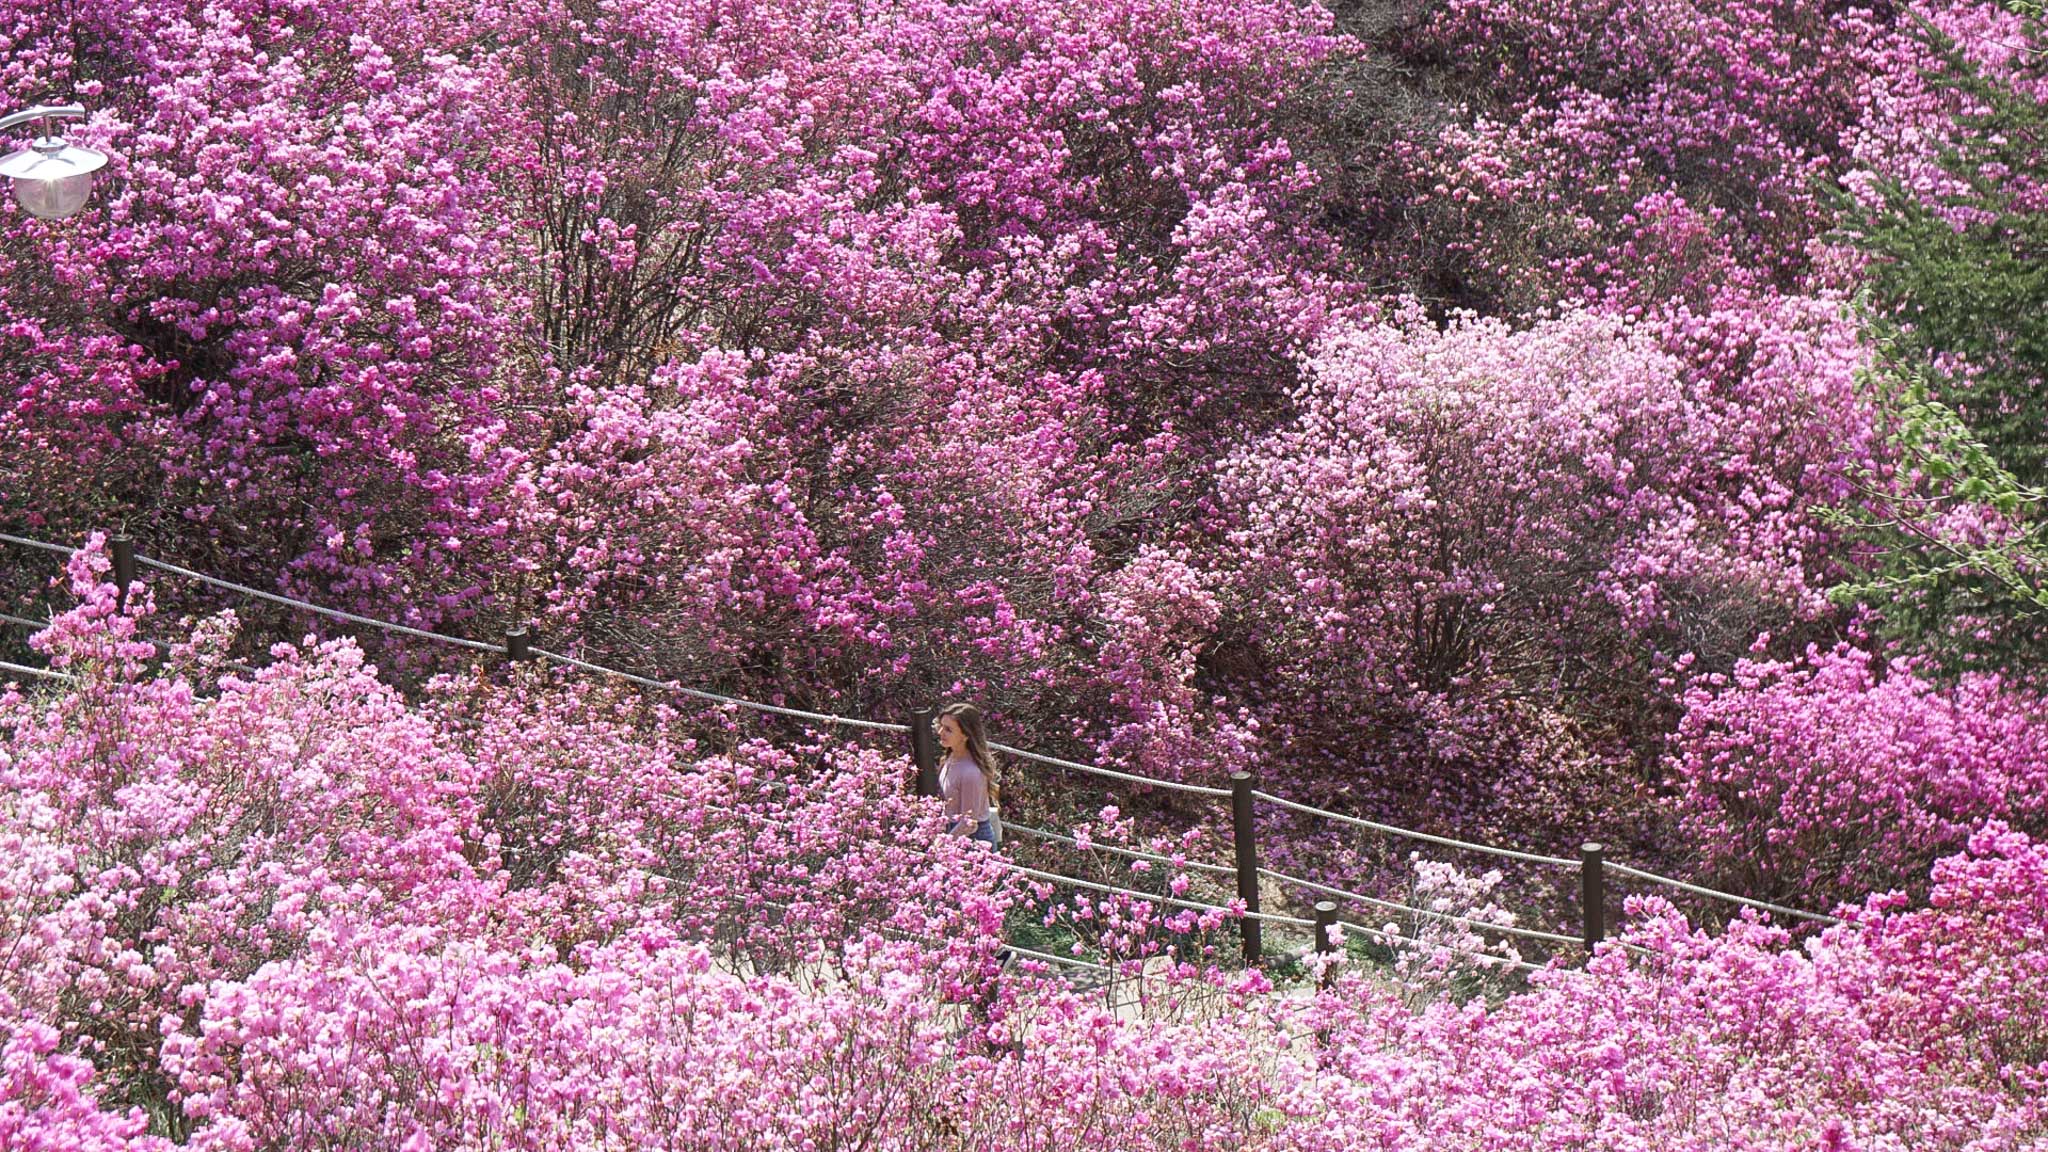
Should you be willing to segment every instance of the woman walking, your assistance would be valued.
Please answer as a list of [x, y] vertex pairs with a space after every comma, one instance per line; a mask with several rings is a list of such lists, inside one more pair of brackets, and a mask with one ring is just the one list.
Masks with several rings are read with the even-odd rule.
[[934, 724], [935, 737], [947, 755], [939, 774], [939, 784], [950, 834], [968, 836], [996, 848], [1000, 844], [1001, 832], [996, 807], [998, 792], [996, 765], [986, 740], [982, 714], [973, 704], [955, 702], [942, 707]]

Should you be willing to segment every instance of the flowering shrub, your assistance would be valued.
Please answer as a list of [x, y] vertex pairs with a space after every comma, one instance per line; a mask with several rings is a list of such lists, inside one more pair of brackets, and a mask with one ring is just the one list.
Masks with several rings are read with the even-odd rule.
[[1661, 901], [1633, 901], [1638, 923], [1624, 941], [1650, 952], [1640, 959], [1612, 944], [1584, 972], [1537, 976], [1537, 989], [1492, 1008], [1437, 1002], [1418, 1014], [1354, 980], [1296, 1011], [1290, 1026], [1318, 1038], [1311, 1071], [1288, 1086], [1285, 1148], [1335, 1149], [1347, 1147], [1561, 1149], [1570, 1147], [1791, 1149], [1910, 1146], [1970, 1150], [2034, 1148], [2048, 1133], [2040, 1090], [2048, 1049], [2038, 1010], [2045, 990], [2040, 905], [2048, 862], [2039, 843], [1994, 827], [1935, 869], [1930, 908], [1906, 910], [1892, 897], [1876, 898], [1801, 951], [1787, 948], [1784, 931], [1740, 922], [1719, 938], [1691, 930]]
[[[1582, 971], [1556, 967], [1507, 1000], [1405, 999], [1401, 986], [1349, 965], [1329, 993], [1277, 998], [1265, 978], [1186, 968], [1160, 974], [1136, 1015], [1024, 970], [998, 977], [990, 956], [1008, 896], [989, 853], [939, 832], [930, 804], [901, 798], [902, 766], [864, 778], [852, 759], [821, 775], [764, 746], [708, 755], [675, 717], [520, 670], [505, 684], [475, 670], [407, 706], [344, 644], [292, 651], [255, 678], [188, 679], [220, 637], [201, 633], [156, 672], [132, 636], [154, 609], [144, 589], [118, 614], [101, 554], [88, 550], [70, 568], [79, 603], [38, 640], [75, 683], [0, 695], [0, 918], [14, 942], [0, 959], [5, 1014], [0, 1129], [25, 1147], [597, 1147], [623, 1140], [706, 1149], [826, 1145], [1223, 1149], [1676, 1147], [1785, 1149], [1894, 1144], [1984, 1152], [2048, 1139], [2048, 1047], [2039, 1009], [2048, 1003], [2048, 852], [2021, 833], [1990, 823], [1935, 867], [1925, 908], [1877, 896], [1798, 950], [1783, 930], [1740, 921], [1718, 936], [1693, 930], [1659, 901], [1633, 901], [1634, 926]], [[1108, 935], [1144, 953], [1174, 915], [1118, 904]], [[787, 947], [749, 953], [729, 927], [771, 919], [771, 900], [804, 908], [779, 922]], [[1488, 897], [1494, 877], [1427, 873], [1451, 908]], [[1110, 812], [1087, 835], [1130, 841], [1125, 814]], [[647, 735], [642, 772], [624, 735]], [[967, 1000], [986, 1011], [986, 1028], [968, 1029]]]
[[[1289, 795], [1552, 851], [1588, 833], [1673, 859], [1697, 843], [1708, 879], [1797, 902], [1926, 884], [1927, 908], [1879, 896], [1804, 944], [1750, 921], [1709, 937], [1655, 903], [1590, 968], [1472, 990], [1482, 933], [1423, 917], [1378, 966], [1346, 964], [1335, 995], [1274, 1000], [1265, 974], [1214, 971], [1227, 914], [1024, 886], [911, 798], [897, 750], [682, 707], [534, 666], [478, 666], [345, 641], [276, 645], [262, 671], [230, 671], [277, 619], [267, 607], [164, 632], [173, 584], [115, 597], [95, 539], [33, 655], [68, 677], [0, 697], [0, 1144], [74, 1148], [817, 1146], [1049, 1148], [2016, 1148], [2043, 1143], [2041, 704], [2005, 679], [1942, 682], [1846, 648], [1769, 661], [1831, 631], [1843, 550], [1821, 513], [1891, 466], [1854, 377], [1867, 358], [1841, 304], [1869, 268], [1829, 243], [1832, 185], [1948, 193], [1933, 156], [1961, 122], [1890, 5], [1447, 2], [1390, 45], [1467, 106], [1378, 121], [1374, 156], [1345, 152], [1371, 53], [1307, 0], [604, 2], [0, 0], [0, 84], [17, 103], [77, 95], [96, 111], [74, 134], [115, 156], [88, 212], [57, 225], [0, 206], [0, 506], [7, 524], [66, 538], [112, 523], [199, 567], [476, 636], [535, 619], [560, 647], [761, 697], [877, 714], [945, 694], [975, 696], [1010, 734], [1176, 780], [1254, 768]], [[1547, 924], [1547, 882], [1425, 863], [1267, 811], [1261, 848], [1282, 868], [1493, 922]], [[1096, 878], [1173, 897], [1222, 898], [1184, 857], [1221, 815], [1163, 803], [1185, 835], [1148, 840], [1123, 809], [1079, 828], [1088, 842], [1162, 850], [1168, 863], [1095, 856]], [[1030, 917], [1146, 982], [1136, 1015], [995, 954], [1005, 923]], [[1056, 827], [1097, 806], [1080, 787], [1020, 766], [1007, 798]], [[1915, 8], [1963, 39], [2003, 35], [2012, 21], [1963, 0]], [[8, 551], [6, 597], [48, 608], [39, 570]], [[1439, 314], [1390, 293], [1412, 288], [1508, 315]], [[1972, 42], [1973, 60], [2022, 75], [2021, 56]], [[1945, 528], [1994, 540], [2004, 524], [1958, 517]]]
[[1729, 287], [1755, 293], [1798, 289], [1810, 269], [1810, 244], [1833, 225], [1827, 185], [1850, 169], [1850, 150], [1875, 78], [1910, 66], [1898, 55], [1896, 19], [1889, 5], [1744, 2], [1704, 12], [1653, 2], [1601, 7], [1560, 0], [1531, 4], [1449, 0], [1401, 46], [1408, 57], [1445, 62], [1473, 103], [1431, 149], [1410, 152], [1420, 196], [1450, 251], [1464, 260], [1474, 296], [1540, 308], [1564, 299], [1646, 309], [1676, 297], [1698, 307]]
[[1382, 934], [1376, 939], [1392, 952], [1392, 978], [1399, 983], [1411, 1004], [1421, 1004], [1449, 994], [1470, 995], [1483, 991], [1498, 996], [1505, 990], [1510, 967], [1502, 962], [1524, 959], [1514, 940], [1502, 934], [1490, 939], [1480, 926], [1516, 927], [1517, 916], [1499, 904], [1496, 893], [1504, 876], [1497, 869], [1470, 875], [1445, 862], [1425, 860], [1412, 853], [1413, 879], [1403, 903], [1437, 915], [1427, 916], [1404, 912], [1378, 925]]
[[1506, 804], [1542, 826], [1526, 806], [1558, 760], [1600, 753], [1608, 732], [1574, 733], [1541, 718], [1546, 698], [1578, 722], [1630, 724], [1677, 661], [1731, 659], [1762, 624], [1824, 612], [1806, 557], [1824, 538], [1814, 505], [1842, 490], [1820, 452], [1856, 452], [1857, 403], [1839, 347], [1775, 327], [1752, 341], [1754, 371], [1722, 374], [1687, 366], [1662, 347], [1675, 338], [1706, 344], [1721, 335], [1706, 319], [1658, 329], [1580, 313], [1515, 331], [1500, 322], [1461, 318], [1440, 331], [1412, 311], [1326, 340], [1309, 362], [1310, 380], [1296, 396], [1300, 416], [1224, 464], [1219, 517], [1227, 579], [1261, 697], [1272, 702], [1261, 726], [1290, 749], [1289, 777], [1314, 792], [1350, 791], [1357, 801], [1418, 820], [1424, 813], [1472, 833]]
[[1730, 676], [1712, 676], [1688, 690], [1672, 766], [1681, 829], [1711, 875], [1746, 892], [1812, 903], [1916, 883], [1934, 859], [1959, 849], [1974, 830], [1996, 819], [2037, 833], [2048, 826], [2048, 704], [1991, 676], [1971, 674], [1948, 686], [1929, 681], [1908, 662], [1885, 660], [1846, 645], [1785, 661], [1743, 661]]
[[745, 944], [725, 951], [746, 966], [832, 965], [841, 941], [884, 929], [959, 940], [955, 957], [930, 977], [956, 981], [987, 957], [984, 941], [1005, 910], [987, 858], [950, 839], [933, 846], [936, 818], [903, 792], [900, 767], [870, 751], [845, 750], [814, 771], [756, 743], [689, 762], [690, 743], [659, 715], [624, 724], [640, 707], [589, 689], [451, 681], [422, 708], [408, 707], [349, 643], [273, 650], [278, 662], [251, 678], [230, 675], [205, 685], [140, 667], [150, 648], [131, 639], [152, 608], [140, 592], [118, 614], [104, 554], [89, 549], [72, 559], [70, 577], [81, 604], [36, 638], [53, 663], [81, 679], [76, 688], [46, 700], [11, 693], [0, 701], [0, 770], [19, 851], [5, 913], [17, 936], [3, 992], [28, 1022], [19, 1044], [48, 1048], [37, 1028], [58, 1028], [65, 1052], [92, 1059], [102, 1078], [101, 1097], [148, 1107], [158, 1132], [185, 1133], [184, 1090], [159, 1061], [164, 1035], [196, 1024], [199, 999], [213, 989], [363, 946], [375, 956], [439, 953], [456, 944], [569, 959], [633, 932], [728, 940], [744, 925]]
[[1300, 104], [1336, 44], [1311, 3], [969, 6], [901, 0], [853, 22], [833, 3], [671, 8], [562, 2], [497, 9], [429, 0], [142, 8], [124, 1], [61, 15], [31, 3], [10, 8], [10, 93], [75, 92], [100, 111], [77, 135], [116, 154], [93, 210], [59, 228], [9, 215], [3, 336], [22, 380], [0, 412], [11, 445], [0, 485], [10, 515], [66, 533], [123, 521], [154, 551], [422, 623], [543, 618], [550, 630], [688, 672], [801, 695], [841, 691], [856, 677], [918, 693], [1008, 685], [1020, 708], [1061, 682], [1094, 693], [1090, 602], [1142, 537], [1187, 513], [1194, 470], [1239, 406], [1292, 380], [1288, 356], [1341, 301], [1317, 219], [1319, 176], [1290, 140], [1313, 129]]
[[[1194, 977], [1221, 957], [1217, 935], [1234, 921], [1240, 899], [1221, 890], [1234, 882], [1227, 878], [1219, 887], [1216, 875], [1191, 866], [1217, 851], [1201, 852], [1205, 838], [1198, 828], [1176, 837], [1139, 838], [1134, 817], [1111, 805], [1071, 830], [1071, 844], [1033, 839], [1044, 851], [1030, 851], [1022, 842], [1005, 850], [1042, 871], [1075, 877], [1099, 887], [1077, 887], [1063, 893], [1051, 882], [1029, 877], [1024, 887], [1042, 908], [1038, 926], [1072, 939], [1069, 950], [1112, 968], [1119, 977], [1138, 975], [1155, 959], [1170, 961], [1177, 976]], [[1179, 903], [1161, 903], [1145, 894]]]

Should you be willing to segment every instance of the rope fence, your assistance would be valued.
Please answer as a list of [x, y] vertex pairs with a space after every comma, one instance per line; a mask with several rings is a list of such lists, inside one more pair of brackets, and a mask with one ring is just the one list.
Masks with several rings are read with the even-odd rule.
[[1132, 774], [1034, 753], [991, 741], [990, 748], [1025, 760], [1137, 784], [1190, 794], [1213, 797], [1228, 798], [1231, 794], [1230, 790]]
[[1467, 926], [1476, 929], [1543, 941], [1572, 945], [1580, 943], [1579, 938], [1542, 930], [1490, 923], [1452, 914], [1423, 909], [1294, 877], [1271, 869], [1261, 868], [1261, 875], [1298, 887], [1379, 908]]
[[[0, 622], [32, 631], [41, 631], [50, 627], [50, 620], [39, 621], [0, 612]], [[141, 638], [150, 644], [160, 656], [170, 653], [173, 646], [165, 641], [148, 638]], [[225, 661], [225, 666], [246, 674], [255, 675], [259, 670], [251, 665], [234, 661]], [[27, 668], [17, 665], [4, 665], [8, 668], [39, 674], [46, 674], [47, 670]]]
[[1099, 850], [1135, 859], [1164, 864], [1169, 866], [1214, 874], [1235, 875], [1235, 868], [1198, 861], [1176, 861], [1164, 855], [1099, 843], [1082, 844], [1078, 839], [1047, 830], [1005, 822], [1002, 827], [1005, 835], [1015, 832], [1036, 838], [1064, 844], [1082, 850]]
[[901, 733], [909, 732], [909, 725], [880, 722], [806, 711], [751, 701], [696, 689], [602, 666], [541, 648], [530, 648], [531, 656], [595, 674], [617, 678], [657, 690], [673, 692], [714, 703], [741, 707], [760, 712], [834, 726]]
[[470, 640], [363, 616], [275, 594], [201, 573], [173, 564], [138, 554], [134, 558], [136, 563], [218, 588], [283, 606], [388, 632], [477, 651], [502, 652], [501, 645]]
[[1528, 862], [1577, 869], [1580, 861], [1470, 842], [1402, 828], [1308, 806], [1260, 791], [1254, 793], [1256, 798], [1281, 808], [1365, 828], [1385, 834], [1409, 838], [1449, 847]]
[[[1112, 976], [1117, 975], [1116, 969], [1080, 958], [1048, 953], [1005, 942], [1000, 947], [1021, 957], [1047, 963], [1088, 970]], [[879, 924], [874, 929], [882, 935], [934, 945], [944, 945], [945, 941], [926, 935]], [[777, 901], [762, 899], [760, 904], [786, 912], [795, 911], [794, 906]]]
[[33, 549], [39, 549], [67, 557], [77, 554], [78, 549], [34, 539], [0, 533], [0, 542], [12, 544]]
[[[1605, 872], [1609, 872], [1758, 910], [1829, 925], [1842, 924], [1842, 920], [1685, 882], [1604, 859], [1600, 845], [1586, 844], [1578, 860], [1459, 839], [1386, 824], [1297, 802], [1257, 789], [1249, 773], [1234, 774], [1230, 789], [1138, 775], [994, 743], [989, 747], [1025, 761], [1172, 792], [1231, 801], [1236, 866], [1188, 863], [1187, 867], [1213, 874], [1234, 874], [1237, 879], [1245, 960], [1257, 964], [1261, 950], [1259, 928], [1265, 922], [1318, 929], [1317, 947], [1330, 923], [1260, 911], [1258, 883], [1261, 876], [1329, 895], [1554, 943], [1582, 944], [1590, 951], [1605, 939]], [[1261, 803], [1286, 811], [1449, 848], [1541, 865], [1577, 870], [1581, 874], [1583, 933], [1579, 938], [1533, 929], [1508, 928], [1388, 902], [1258, 867], [1254, 813]], [[593, 674], [713, 703], [827, 726], [909, 735], [919, 794], [937, 795], [937, 758], [930, 710], [915, 711], [908, 725], [796, 709], [688, 687], [531, 646], [525, 629], [508, 632], [503, 642], [485, 642], [412, 627], [277, 594], [136, 553], [126, 539], [111, 540], [117, 588], [124, 598], [140, 565], [235, 594], [367, 628], [517, 660], [538, 659]], [[1012, 865], [1020, 871], [1048, 880], [1126, 894], [1208, 911], [1233, 911], [1227, 908], [1111, 887]], [[70, 557], [79, 549], [0, 532], [0, 542]], [[0, 672], [71, 681], [69, 674], [0, 662]], [[1077, 840], [1042, 830], [1012, 825], [1018, 832], [1080, 847]], [[1169, 857], [1110, 848], [1125, 855], [1171, 864]], [[7, 622], [39, 628], [48, 624], [8, 615]]]
[[[1509, 967], [1525, 972], [1536, 972], [1544, 970], [1544, 966], [1515, 958], [1491, 954], [1465, 951], [1460, 953], [1486, 965]], [[1355, 932], [1379, 939], [1392, 945], [1415, 945], [1415, 941], [1397, 934], [1371, 928], [1352, 921], [1336, 920], [1334, 924], [1348, 932]]]
[[1043, 871], [1009, 862], [1009, 870], [1041, 881], [1089, 889], [1102, 892], [1130, 896], [1187, 909], [1222, 913], [1259, 921], [1313, 929], [1317, 926], [1314, 920], [1252, 910], [1239, 910], [1228, 907], [1150, 893]]
[[1651, 883], [1667, 886], [1697, 895], [1724, 900], [1760, 910], [1832, 926], [1844, 923], [1841, 919], [1820, 913], [1793, 908], [1724, 892], [1673, 879], [1616, 862], [1608, 862], [1607, 867], [1617, 873]]
[[73, 682], [76, 678], [69, 674], [47, 669], [38, 668], [0, 661], [0, 672], [19, 674], [63, 682]]

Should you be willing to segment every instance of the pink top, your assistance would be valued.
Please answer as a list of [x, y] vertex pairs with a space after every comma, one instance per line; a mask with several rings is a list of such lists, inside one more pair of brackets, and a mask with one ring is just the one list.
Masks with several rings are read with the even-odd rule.
[[940, 768], [939, 784], [944, 803], [944, 812], [949, 818], [948, 831], [958, 835], [970, 835], [979, 823], [990, 819], [990, 807], [986, 776], [970, 757], [960, 756], [948, 759]]

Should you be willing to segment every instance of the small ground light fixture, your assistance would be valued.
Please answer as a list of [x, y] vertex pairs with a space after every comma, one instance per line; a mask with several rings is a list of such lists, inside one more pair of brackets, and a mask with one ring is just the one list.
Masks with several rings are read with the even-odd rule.
[[[45, 124], [29, 147], [0, 157], [0, 176], [10, 180], [15, 198], [24, 209], [40, 219], [57, 220], [70, 217], [83, 208], [90, 193], [94, 172], [106, 164], [109, 157], [96, 150], [73, 146], [60, 136], [49, 134]], [[0, 118], [0, 132], [26, 123], [85, 117], [86, 109], [80, 104], [41, 105]]]

